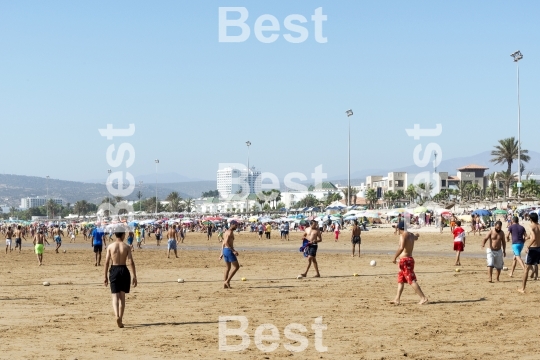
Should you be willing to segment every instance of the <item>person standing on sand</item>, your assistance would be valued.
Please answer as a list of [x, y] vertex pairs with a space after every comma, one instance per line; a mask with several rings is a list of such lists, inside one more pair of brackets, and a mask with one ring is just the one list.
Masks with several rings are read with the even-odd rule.
[[[519, 292], [524, 293], [526, 287], [529, 271], [535, 272], [535, 267], [537, 273], [538, 269], [537, 267], [540, 262], [540, 226], [538, 223], [538, 214], [534, 213], [530, 213], [531, 227], [531, 232], [527, 238], [527, 239], [532, 241], [526, 246], [527, 250], [527, 255], [525, 265], [526, 263], [527, 267], [523, 277], [523, 284], [521, 289], [518, 289]], [[536, 276], [538, 275], [536, 272]]]
[[464, 251], [465, 245], [466, 235], [464, 230], [461, 226], [461, 221], [458, 220], [456, 223], [457, 226], [455, 227], [453, 231], [454, 241], [454, 251], [456, 251], [456, 257], [455, 266], [461, 266], [460, 259], [460, 253]]
[[95, 265], [93, 266], [100, 266], [101, 258], [102, 251], [104, 243], [106, 242], [106, 238], [104, 229], [97, 225], [93, 230], [90, 236], [92, 240], [91, 242], [93, 247], [93, 251], [95, 255]]
[[361, 230], [359, 226], [358, 225], [358, 221], [354, 220], [352, 228], [351, 236], [352, 250], [352, 257], [356, 256], [355, 255], [355, 248], [357, 244], [358, 246], [358, 257], [360, 257], [361, 236]]
[[7, 231], [5, 234], [6, 246], [6, 254], [8, 253], [8, 249], [9, 249], [11, 253], [12, 249], [12, 243], [13, 231], [11, 230], [11, 226], [8, 226]]
[[340, 231], [340, 225], [337, 221], [335, 224], [334, 230], [335, 238], [335, 242], [337, 242], [339, 237]]
[[311, 226], [308, 229], [307, 227], [304, 235], [305, 239], [309, 240], [308, 245], [307, 243], [308, 249], [307, 251], [308, 255], [308, 264], [305, 272], [301, 274], [302, 277], [306, 277], [310, 267], [312, 263], [316, 272], [315, 277], [320, 277], [316, 255], [318, 248], [318, 243], [322, 242], [322, 236], [318, 228], [318, 224], [316, 220], [311, 220], [310, 223]]
[[526, 235], [526, 231], [524, 227], [519, 224], [519, 218], [514, 216], [513, 220], [513, 224], [508, 228], [507, 241], [510, 242], [510, 236], [511, 240], [512, 248], [514, 255], [512, 263], [512, 267], [509, 276], [512, 277], [516, 267], [517, 263], [519, 263], [523, 271], [525, 271], [525, 266], [521, 257], [521, 253], [523, 249]]
[[178, 238], [178, 234], [176, 228], [176, 224], [172, 225], [174, 226], [168, 228], [167, 235], [168, 241], [167, 246], [168, 244], [167, 258], [170, 258], [170, 251], [173, 250], [176, 257], [177, 258], [178, 258], [177, 251]]
[[506, 243], [504, 233], [501, 228], [502, 228], [502, 221], [496, 221], [494, 229], [490, 230], [488, 234], [482, 243], [482, 248], [484, 248], [487, 241], [489, 240], [489, 248], [486, 249], [487, 257], [487, 264], [488, 270], [489, 282], [492, 283], [493, 268], [497, 269], [497, 276], [496, 280], [500, 281], [499, 277], [504, 264], [504, 258], [506, 255], [505, 248], [506, 250]]
[[57, 246], [55, 250], [56, 253], [59, 253], [59, 248], [61, 247], [62, 243], [61, 235], [62, 236], [64, 235], [62, 230], [59, 227], [59, 225], [55, 225], [53, 230], [52, 233], [53, 236]]
[[[222, 250], [220, 255], [219, 260], [224, 259], [226, 266], [224, 273], [224, 289], [231, 289], [230, 282], [238, 270], [240, 266], [237, 259], [238, 253], [234, 248], [234, 230], [238, 227], [238, 223], [236, 220], [232, 220], [229, 224], [229, 229], [226, 230], [224, 234], [224, 239], [222, 243]], [[231, 270], [231, 264], [233, 268], [231, 272]]]
[[21, 225], [19, 225], [18, 224], [17, 229], [15, 232], [15, 250], [17, 250], [17, 246], [19, 248], [19, 252], [21, 252], [22, 248], [22, 240], [23, 238], [26, 242], [26, 238], [24, 236]]
[[414, 270], [415, 261], [412, 256], [413, 255], [414, 243], [420, 236], [418, 233], [414, 234], [407, 232], [403, 221], [397, 224], [397, 226], [400, 236], [400, 240], [399, 247], [394, 257], [393, 262], [395, 265], [397, 262], [397, 258], [400, 257], [399, 266], [397, 296], [391, 303], [396, 305], [400, 305], [400, 299], [406, 282], [411, 286], [420, 298], [420, 305], [426, 304], [428, 300], [417, 283], [417, 279]]
[[[124, 229], [118, 229], [115, 233], [116, 240], [107, 247], [106, 254], [106, 260], [104, 269], [105, 273], [104, 284], [106, 286], [110, 283], [112, 298], [112, 304], [116, 319], [117, 326], [123, 329], [123, 318], [125, 307], [125, 294], [130, 292], [130, 285], [137, 286], [137, 280], [135, 264], [132, 255], [131, 248], [123, 242], [126, 234]], [[130, 260], [133, 280], [126, 265], [128, 259]]]
[[37, 266], [42, 266], [43, 255], [44, 249], [44, 241], [48, 245], [50, 245], [47, 241], [43, 233], [43, 229], [40, 229], [34, 237], [33, 244], [34, 244], [35, 252], [37, 256], [39, 265]]

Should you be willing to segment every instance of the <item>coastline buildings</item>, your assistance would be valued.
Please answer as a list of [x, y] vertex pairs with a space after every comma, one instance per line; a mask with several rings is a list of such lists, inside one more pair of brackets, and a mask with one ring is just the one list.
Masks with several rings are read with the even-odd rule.
[[44, 206], [48, 200], [51, 200], [55, 203], [61, 206], [63, 206], [63, 200], [58, 198], [53, 198], [49, 199], [37, 197], [34, 198], [28, 197], [24, 198], [21, 198], [21, 203], [20, 208], [23, 210]]
[[[226, 198], [233, 194], [255, 194], [261, 192], [261, 182], [260, 178], [261, 172], [253, 167], [249, 169], [240, 169], [228, 167], [217, 170], [217, 189], [220, 195], [220, 198]], [[242, 185], [246, 185], [250, 188], [248, 192], [247, 189], [243, 189]]]

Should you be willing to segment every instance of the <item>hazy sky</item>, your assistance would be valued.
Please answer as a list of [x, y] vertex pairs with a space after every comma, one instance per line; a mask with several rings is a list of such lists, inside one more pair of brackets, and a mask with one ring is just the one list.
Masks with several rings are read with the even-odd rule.
[[[251, 140], [250, 163], [281, 178], [288, 172], [303, 172], [309, 176], [320, 163], [329, 176], [347, 173], [347, 109], [352, 108], [352, 172], [366, 168], [397, 167], [413, 164], [413, 148], [418, 144], [438, 143], [444, 159], [474, 154], [490, 149], [499, 139], [517, 134], [516, 66], [509, 54], [520, 49], [525, 57], [520, 63], [523, 147], [540, 152], [540, 143], [536, 140], [540, 107], [538, 99], [540, 82], [540, 2], [534, 1], [267, 1], [211, 1], [0, 1], [0, 107], [2, 146], [0, 172], [75, 180], [107, 178], [106, 147], [127, 142], [135, 148], [135, 161], [128, 170], [135, 175], [155, 173], [154, 159], [160, 158], [159, 172], [176, 172], [192, 178], [215, 179], [219, 162], [246, 162], [247, 154], [246, 141]], [[252, 37], [241, 43], [219, 43], [218, 8], [230, 6], [247, 7]], [[296, 45], [285, 40], [284, 18], [293, 13], [307, 17], [308, 40]], [[269, 44], [258, 41], [254, 33], [255, 20], [266, 13], [280, 20], [279, 40]], [[134, 123], [137, 130], [132, 137], [108, 141], [97, 132], [109, 123], [119, 128]], [[415, 140], [404, 132], [416, 123], [431, 129], [439, 122], [444, 127], [441, 136]], [[317, 43], [311, 17], [319, 6], [327, 17], [321, 31], [328, 43]]]

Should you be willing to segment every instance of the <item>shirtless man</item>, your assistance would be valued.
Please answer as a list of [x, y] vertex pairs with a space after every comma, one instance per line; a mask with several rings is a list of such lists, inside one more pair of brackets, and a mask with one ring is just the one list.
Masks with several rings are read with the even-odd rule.
[[15, 232], [15, 249], [16, 251], [17, 247], [19, 248], [19, 252], [21, 252], [22, 248], [22, 242], [21, 238], [25, 240], [26, 242], [26, 238], [24, 236], [21, 225], [19, 225], [18, 224], [17, 229]]
[[[238, 270], [239, 268], [239, 264], [237, 260], [238, 252], [234, 250], [234, 231], [238, 226], [238, 222], [234, 220], [229, 223], [230, 227], [224, 234], [224, 239], [222, 243], [222, 251], [219, 260], [223, 258], [226, 264], [226, 268], [224, 274], [224, 289], [231, 289], [230, 282], [231, 280]], [[231, 270], [231, 264], [233, 268], [231, 272]]]
[[35, 252], [37, 256], [39, 265], [37, 266], [42, 266], [43, 255], [44, 249], [44, 241], [48, 245], [50, 245], [47, 241], [43, 233], [43, 229], [39, 229], [39, 230], [35, 235], [33, 239], [34, 249], [35, 247]]
[[168, 228], [167, 234], [168, 242], [168, 247], [167, 258], [170, 258], [170, 250], [174, 250], [175, 257], [178, 258], [177, 251], [178, 238], [178, 234], [176, 230], [176, 224], [172, 225], [174, 226]]
[[53, 230], [52, 233], [53, 236], [57, 246], [55, 250], [56, 254], [60, 252], [58, 251], [61, 246], [62, 242], [61, 235], [63, 235], [63, 231], [59, 228], [59, 225], [55, 225]]
[[405, 223], [402, 221], [396, 225], [400, 235], [399, 247], [394, 257], [393, 262], [395, 264], [397, 263], [397, 259], [400, 255], [399, 267], [400, 271], [398, 274], [398, 285], [396, 298], [391, 303], [396, 305], [400, 305], [400, 300], [404, 287], [405, 282], [412, 286], [413, 289], [420, 298], [420, 305], [426, 304], [428, 300], [417, 283], [417, 280], [414, 271], [414, 261], [413, 256], [414, 242], [421, 236], [417, 233], [413, 234], [405, 230]]
[[531, 241], [528, 245], [524, 245], [527, 251], [526, 263], [527, 267], [523, 277], [523, 285], [521, 289], [518, 289], [518, 291], [524, 294], [528, 277], [529, 271], [533, 271], [534, 273], [534, 269], [540, 262], [540, 227], [538, 223], [538, 214], [534, 213], [530, 213], [531, 226], [531, 231], [526, 239]]
[[356, 243], [358, 246], [358, 255], [360, 258], [360, 253], [361, 239], [360, 234], [361, 236], [361, 230], [359, 226], [358, 225], [358, 221], [354, 219], [351, 236], [352, 250], [352, 257], [356, 256], [355, 255], [355, 249]]
[[[131, 248], [123, 242], [126, 235], [124, 229], [117, 229], [118, 232], [115, 233], [116, 240], [109, 245], [106, 250], [106, 259], [104, 271], [104, 285], [107, 286], [110, 280], [110, 285], [112, 296], [112, 303], [118, 328], [123, 328], [123, 318], [125, 306], [125, 294], [130, 292], [130, 283], [136, 288], [137, 282], [136, 270], [132, 254]], [[131, 276], [126, 264], [129, 258], [134, 279], [131, 280]], [[109, 271], [109, 275], [107, 277], [107, 271]]]
[[311, 219], [310, 223], [310, 227], [306, 229], [305, 235], [305, 239], [309, 240], [308, 245], [308, 264], [305, 272], [300, 275], [305, 278], [309, 269], [312, 263], [316, 272], [315, 277], [320, 277], [317, 260], [316, 259], [316, 255], [318, 248], [318, 243], [322, 241], [322, 237], [320, 231], [319, 233], [318, 225], [317, 221]]
[[502, 228], [502, 221], [496, 221], [494, 229], [491, 229], [486, 237], [483, 241], [481, 247], [484, 248], [487, 241], [490, 240], [489, 244], [489, 248], [486, 249], [487, 257], [487, 262], [489, 281], [491, 283], [493, 282], [492, 278], [493, 270], [494, 266], [497, 271], [497, 276], [496, 280], [499, 281], [500, 274], [504, 264], [504, 258], [506, 255], [506, 246], [505, 235], [501, 228]]
[[12, 230], [11, 231], [11, 226], [8, 226], [7, 231], [5, 234], [6, 246], [6, 255], [8, 252], [8, 247], [11, 253], [12, 250], [12, 238], [14, 234]]
[[157, 246], [160, 246], [162, 232], [161, 227], [157, 226], [155, 230], [155, 234], [156, 238]]

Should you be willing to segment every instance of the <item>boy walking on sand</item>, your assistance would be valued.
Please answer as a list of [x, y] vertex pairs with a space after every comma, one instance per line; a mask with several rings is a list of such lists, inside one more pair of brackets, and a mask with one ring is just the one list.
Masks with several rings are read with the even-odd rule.
[[[124, 229], [117, 229], [115, 233], [116, 240], [108, 246], [106, 251], [105, 274], [104, 285], [107, 286], [110, 281], [110, 285], [112, 296], [112, 303], [118, 328], [123, 328], [123, 318], [125, 307], [125, 294], [130, 292], [130, 285], [137, 286], [137, 281], [136, 270], [131, 249], [128, 245], [123, 242], [126, 234]], [[126, 265], [128, 258], [131, 263], [131, 269], [133, 273], [133, 280]]]

